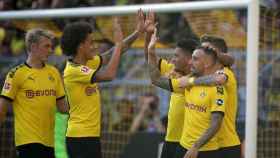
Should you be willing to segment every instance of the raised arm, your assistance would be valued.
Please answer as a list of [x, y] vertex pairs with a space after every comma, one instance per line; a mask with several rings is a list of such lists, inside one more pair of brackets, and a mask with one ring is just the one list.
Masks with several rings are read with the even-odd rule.
[[[144, 19], [144, 14], [142, 10], [140, 8], [137, 13], [136, 19], [137, 23], [135, 31], [123, 40], [122, 39], [122, 43], [121, 54], [124, 54], [129, 49], [132, 44], [140, 35], [144, 33], [145, 28]], [[111, 58], [113, 52], [116, 47], [115, 45], [114, 47], [113, 47], [101, 55], [103, 59], [104, 58]]]
[[113, 21], [114, 21], [114, 29], [113, 27], [114, 33], [114, 40], [116, 44], [113, 55], [109, 62], [109, 63], [106, 68], [102, 71], [97, 71], [96, 75], [92, 78], [92, 82], [110, 81], [111, 80], [116, 77], [117, 70], [120, 60], [120, 56], [122, 47], [122, 43], [123, 35], [119, 21], [119, 19], [115, 17]]
[[[155, 19], [155, 14], [151, 9], [147, 14], [145, 20], [145, 38], [144, 49], [144, 53], [146, 61], [148, 60], [148, 48], [153, 32], [154, 34], [154, 29], [156, 28]], [[156, 54], [153, 54], [155, 57], [156, 59]]]
[[157, 36], [157, 32], [156, 27], [154, 31], [154, 32], [151, 38], [148, 48], [148, 67], [150, 76], [152, 83], [153, 84], [159, 87], [169, 91], [172, 91], [171, 79], [166, 77], [161, 76], [161, 74], [158, 68], [158, 63], [157, 61], [153, 59], [155, 52], [155, 45], [158, 39]]

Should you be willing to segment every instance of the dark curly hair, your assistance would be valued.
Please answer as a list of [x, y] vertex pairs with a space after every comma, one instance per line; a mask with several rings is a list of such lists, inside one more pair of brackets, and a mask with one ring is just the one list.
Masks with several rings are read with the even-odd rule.
[[185, 38], [178, 40], [176, 44], [176, 47], [180, 48], [184, 50], [185, 55], [192, 55], [193, 52], [199, 44], [199, 41], [198, 41], [194, 39], [188, 38]]
[[93, 29], [89, 23], [85, 22], [75, 22], [70, 24], [69, 24], [64, 28], [62, 37], [61, 38], [61, 47], [63, 51], [63, 53], [67, 55], [68, 56], [75, 56], [77, 52], [77, 50], [80, 44], [85, 41], [88, 35], [89, 34], [93, 32]]

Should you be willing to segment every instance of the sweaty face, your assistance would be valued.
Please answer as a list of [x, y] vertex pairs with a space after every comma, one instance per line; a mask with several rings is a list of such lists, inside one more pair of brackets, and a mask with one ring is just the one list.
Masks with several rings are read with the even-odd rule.
[[32, 52], [34, 52], [34, 54], [38, 60], [43, 61], [41, 62], [45, 62], [47, 61], [49, 56], [52, 51], [52, 42], [49, 38], [43, 37], [41, 37], [41, 38], [38, 42], [33, 44], [32, 48]]
[[173, 62], [175, 66], [175, 70], [177, 71], [184, 72], [189, 72], [190, 66], [191, 56], [186, 54], [183, 49], [176, 47], [175, 49], [175, 53], [173, 58], [172, 59]]

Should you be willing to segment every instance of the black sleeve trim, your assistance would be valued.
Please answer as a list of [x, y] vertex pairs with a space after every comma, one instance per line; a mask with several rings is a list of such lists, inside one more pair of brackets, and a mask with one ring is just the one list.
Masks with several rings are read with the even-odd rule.
[[65, 98], [65, 94], [64, 96], [62, 96], [56, 99], [57, 100], [64, 99]]
[[219, 113], [223, 116], [224, 116], [224, 112], [220, 111], [213, 111], [210, 113]]
[[169, 84], [171, 92], [174, 92], [174, 89], [173, 88], [171, 79], [169, 79]]
[[99, 71], [103, 63], [103, 59], [99, 54], [100, 59], [100, 63], [96, 70], [92, 75], [90, 83], [92, 84], [95, 80], [95, 75], [97, 72], [98, 71]]
[[101, 55], [99, 55], [100, 59], [100, 63], [99, 68], [103, 63], [103, 59]]
[[158, 68], [161, 73], [161, 68], [162, 58], [160, 58], [158, 62]]
[[2, 95], [0, 95], [0, 97], [1, 97], [10, 101], [13, 102], [13, 99], [9, 97]]

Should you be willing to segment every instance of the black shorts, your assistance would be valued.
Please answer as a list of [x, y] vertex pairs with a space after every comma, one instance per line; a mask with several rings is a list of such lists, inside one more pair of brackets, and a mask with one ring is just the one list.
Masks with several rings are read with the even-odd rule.
[[74, 137], [66, 137], [66, 141], [67, 151], [69, 158], [102, 158], [101, 149], [100, 137], [79, 137], [78, 138]]
[[222, 158], [241, 158], [241, 145], [239, 145], [235, 146], [222, 148], [219, 149], [220, 154]]
[[45, 146], [45, 145], [38, 143], [29, 143], [31, 144], [27, 144], [21, 145], [16, 147], [17, 157], [20, 158], [51, 158], [55, 158], [54, 152], [54, 148]]
[[[220, 158], [219, 155], [219, 150], [213, 150], [211, 151], [199, 151], [198, 156], [197, 158]], [[180, 144], [176, 149], [176, 150], [175, 154], [173, 158], [184, 158], [185, 155], [188, 150], [183, 147]]]
[[180, 142], [171, 142], [165, 141], [163, 145], [163, 146], [161, 154], [161, 158], [173, 158], [174, 155], [176, 151], [177, 146], [181, 145], [178, 143]]

